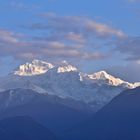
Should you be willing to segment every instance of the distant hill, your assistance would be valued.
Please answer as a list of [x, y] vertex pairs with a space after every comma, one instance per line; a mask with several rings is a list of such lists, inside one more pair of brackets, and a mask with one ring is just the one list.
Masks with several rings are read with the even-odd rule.
[[87, 121], [80, 125], [78, 125], [66, 134], [66, 137], [63, 139], [71, 140], [69, 139], [76, 140], [139, 140], [140, 138], [140, 91], [140, 87], [137, 87], [139, 88], [128, 90], [127, 90], [123, 92], [102, 109], [91, 119]]
[[31, 118], [26, 116], [19, 116], [17, 117], [7, 118], [3, 120], [0, 121], [0, 139], [3, 140], [56, 140], [56, 138], [53, 133], [48, 130], [48, 129], [43, 126], [39, 124]]
[[70, 99], [63, 99], [53, 95], [46, 95], [40, 94], [32, 90], [26, 89], [14, 89], [3, 92], [0, 93], [0, 119], [17, 116], [29, 116], [31, 117], [54, 132], [57, 133], [63, 132], [66, 129], [68, 129], [81, 122], [87, 119], [92, 115], [92, 111], [88, 110], [89, 109], [87, 105], [79, 101], [74, 101]]

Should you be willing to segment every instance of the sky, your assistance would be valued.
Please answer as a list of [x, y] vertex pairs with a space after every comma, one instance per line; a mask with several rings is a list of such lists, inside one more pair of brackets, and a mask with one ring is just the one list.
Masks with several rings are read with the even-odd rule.
[[0, 76], [5, 75], [12, 71], [21, 64], [34, 59], [39, 59], [48, 61], [54, 63], [58, 63], [65, 60], [77, 66], [81, 71], [91, 73], [101, 70], [105, 70], [109, 73], [128, 81], [133, 82], [140, 81], [140, 73], [139, 75], [140, 66], [140, 0], [66, 0], [6, 0], [4, 1], [0, 1], [0, 69]]

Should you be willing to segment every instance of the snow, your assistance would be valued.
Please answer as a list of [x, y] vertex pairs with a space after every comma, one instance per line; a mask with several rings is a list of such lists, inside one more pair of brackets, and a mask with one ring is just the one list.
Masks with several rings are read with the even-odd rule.
[[72, 72], [72, 71], [75, 72], [79, 70], [75, 67], [69, 64], [69, 63], [65, 61], [64, 60], [60, 66], [58, 66], [57, 71], [57, 73]]
[[113, 76], [108, 74], [108, 73], [104, 71], [100, 71], [100, 72], [95, 73], [92, 75], [88, 75], [90, 79], [97, 80], [103, 80], [107, 82], [108, 82], [108, 84], [112, 85], [117, 86], [123, 83], [124, 83], [124, 81], [118, 78], [113, 77]]
[[109, 74], [105, 71], [99, 71], [99, 72], [89, 75], [88, 74], [89, 79], [90, 79], [99, 84], [107, 84], [113, 86], [122, 86], [128, 88], [135, 88], [139, 86], [140, 86], [140, 83], [130, 83], [126, 81], [122, 80], [119, 78], [117, 78]]
[[50, 69], [54, 67], [52, 64], [44, 61], [36, 60], [34, 60], [30, 63], [27, 62], [27, 63], [20, 66], [19, 65], [19, 69], [13, 73], [16, 75], [23, 76], [30, 76], [37, 75], [45, 73]]

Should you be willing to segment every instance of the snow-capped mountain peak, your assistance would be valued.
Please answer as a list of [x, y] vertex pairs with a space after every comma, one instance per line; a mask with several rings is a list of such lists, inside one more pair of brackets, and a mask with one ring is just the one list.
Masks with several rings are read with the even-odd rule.
[[113, 76], [109, 74], [105, 71], [101, 71], [88, 75], [87, 76], [90, 80], [100, 85], [107, 84], [107, 85], [116, 86], [120, 86], [126, 88], [132, 89], [137, 87], [140, 86], [140, 82], [132, 83], [125, 81], [119, 78]]
[[109, 74], [105, 71], [100, 71], [98, 72], [87, 76], [91, 79], [94, 80], [96, 80], [103, 81], [109, 84], [110, 85], [116, 86], [120, 85], [124, 83], [126, 83], [126, 82]]
[[70, 64], [66, 61], [62, 61], [61, 63], [57, 68], [57, 73], [71, 72], [77, 72], [78, 70], [78, 69]]
[[54, 67], [52, 64], [44, 61], [36, 60], [34, 60], [30, 63], [26, 62], [28, 63], [24, 64], [19, 66], [18, 71], [17, 69], [14, 73], [15, 75], [24, 76], [28, 76], [39, 75], [45, 73], [50, 69]]
[[93, 79], [109, 79], [110, 77], [110, 75], [105, 71], [100, 71], [91, 75], [88, 76], [91, 77]]

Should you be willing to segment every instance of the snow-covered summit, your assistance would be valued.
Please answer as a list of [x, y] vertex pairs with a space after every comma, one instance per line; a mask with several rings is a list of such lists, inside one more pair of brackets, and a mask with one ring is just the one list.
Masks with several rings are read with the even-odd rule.
[[18, 71], [17, 69], [14, 73], [15, 75], [24, 76], [29, 76], [40, 75], [45, 73], [49, 70], [53, 68], [57, 71], [57, 73], [73, 72], [79, 71], [78, 70], [78, 69], [70, 64], [66, 61], [62, 61], [59, 65], [54, 66], [54, 65], [45, 61], [35, 60], [34, 60], [30, 63], [28, 62], [24, 64], [19, 66]]
[[26, 62], [28, 63], [24, 64], [19, 66], [18, 70], [14, 72], [15, 75], [24, 76], [30, 76], [44, 74], [45, 73], [50, 69], [54, 67], [52, 64], [45, 61], [35, 60], [34, 60], [30, 63]]
[[101, 80], [107, 82], [108, 84], [116, 86], [120, 85], [125, 82], [126, 81], [124, 81], [109, 74], [105, 71], [100, 71], [98, 72], [87, 76], [91, 79], [94, 80]]
[[127, 88], [131, 88], [129, 89], [134, 88], [135, 88], [139, 86], [140, 86], [140, 82], [135, 83], [131, 83], [123, 80], [119, 78], [117, 78], [109, 74], [105, 71], [99, 71], [99, 72], [88, 75], [89, 79], [90, 79], [99, 84], [107, 84], [113, 86], [121, 86]]
[[77, 72], [78, 70], [78, 69], [70, 64], [66, 61], [62, 61], [61, 63], [57, 68], [57, 73], [71, 72]]

